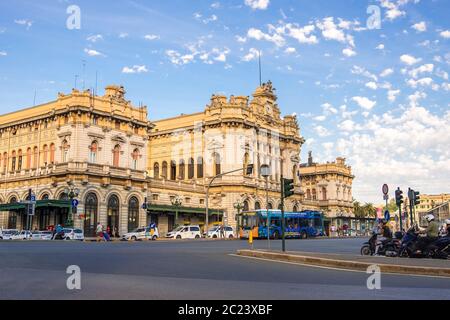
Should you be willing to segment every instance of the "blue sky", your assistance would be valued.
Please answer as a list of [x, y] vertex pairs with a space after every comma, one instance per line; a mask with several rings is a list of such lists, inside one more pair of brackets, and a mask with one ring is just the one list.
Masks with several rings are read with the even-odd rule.
[[[257, 0], [205, 1], [201, 0], [133, 1], [0, 1], [0, 111], [5, 113], [32, 105], [36, 89], [36, 104], [55, 99], [58, 92], [69, 92], [74, 86], [78, 74], [78, 87], [94, 87], [97, 71], [99, 94], [108, 83], [125, 85], [130, 100], [148, 105], [151, 121], [184, 113], [202, 111], [213, 93], [250, 95], [258, 84], [257, 50], [262, 50], [263, 80], [272, 80], [279, 96], [279, 104], [284, 114], [297, 113], [303, 136], [308, 140], [301, 153], [304, 161], [308, 150], [312, 150], [318, 161], [331, 161], [337, 156], [345, 156], [355, 172], [354, 196], [363, 201], [381, 202], [381, 184], [387, 183], [394, 187], [413, 187], [425, 193], [450, 192], [450, 122], [449, 101], [450, 27], [448, 17], [450, 2], [445, 0], [314, 0]], [[65, 26], [69, 15], [65, 12], [70, 5], [77, 5], [81, 11], [81, 29], [70, 30]], [[378, 6], [381, 14], [380, 29], [368, 28], [368, 7], [372, 5]]]

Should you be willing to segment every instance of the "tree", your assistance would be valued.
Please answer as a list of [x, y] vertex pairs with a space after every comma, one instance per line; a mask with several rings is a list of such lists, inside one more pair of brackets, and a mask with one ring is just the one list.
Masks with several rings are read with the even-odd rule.
[[363, 205], [362, 206], [360, 202], [354, 200], [353, 205], [353, 209], [355, 217], [360, 218], [376, 217], [376, 210], [373, 204], [371, 203], [367, 203]]

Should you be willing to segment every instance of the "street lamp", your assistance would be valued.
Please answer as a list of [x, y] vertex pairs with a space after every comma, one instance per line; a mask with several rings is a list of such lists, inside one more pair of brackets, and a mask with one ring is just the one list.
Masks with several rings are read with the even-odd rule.
[[237, 211], [237, 216], [236, 223], [237, 221], [236, 233], [236, 237], [239, 238], [240, 234], [240, 215], [241, 211], [244, 207], [243, 203], [239, 200], [234, 203], [234, 207]]
[[226, 175], [237, 172], [245, 170], [247, 175], [251, 175], [253, 173], [254, 165], [250, 164], [246, 167], [242, 168], [223, 173], [217, 175], [212, 178], [208, 185], [206, 189], [205, 210], [206, 211], [205, 216], [205, 226], [206, 232], [207, 232], [209, 225], [209, 191], [214, 181], [219, 178]]
[[172, 198], [171, 202], [172, 204], [175, 208], [176, 209], [175, 224], [177, 224], [178, 218], [178, 211], [179, 209], [182, 205], [182, 201], [183, 201], [181, 197], [180, 196], [176, 196], [178, 197]]
[[66, 227], [72, 227], [74, 226], [73, 211], [73, 200], [78, 197], [79, 193], [80, 195], [80, 191], [79, 189], [74, 187], [75, 186], [70, 186], [65, 188], [64, 193], [69, 199], [70, 200], [69, 213], [68, 219], [66, 223]]
[[268, 177], [271, 176], [271, 169], [269, 165], [265, 164], [263, 164], [260, 169], [261, 175], [261, 176], [265, 178], [266, 182], [266, 203], [267, 223], [267, 235], [269, 250], [270, 248], [270, 225], [269, 208], [269, 204], [268, 185]]

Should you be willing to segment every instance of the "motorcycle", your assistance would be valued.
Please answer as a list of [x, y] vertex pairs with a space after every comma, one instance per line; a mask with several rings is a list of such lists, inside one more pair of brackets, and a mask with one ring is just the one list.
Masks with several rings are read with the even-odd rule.
[[58, 232], [60, 233], [55, 233], [55, 236], [54, 234], [53, 240], [65, 240], [65, 233], [63, 232]]
[[420, 235], [418, 226], [414, 224], [407, 232], [403, 238], [401, 246], [399, 253], [399, 257], [420, 258], [447, 259], [450, 254], [450, 237], [441, 237], [429, 244], [424, 248], [419, 248], [420, 239]]
[[361, 249], [361, 255], [366, 256], [371, 256], [375, 255], [377, 244], [379, 247], [377, 254], [389, 257], [393, 257], [397, 256], [400, 248], [402, 233], [396, 233], [394, 238], [390, 240], [384, 242], [378, 241], [378, 234], [374, 232], [371, 237], [368, 241], [364, 243]]

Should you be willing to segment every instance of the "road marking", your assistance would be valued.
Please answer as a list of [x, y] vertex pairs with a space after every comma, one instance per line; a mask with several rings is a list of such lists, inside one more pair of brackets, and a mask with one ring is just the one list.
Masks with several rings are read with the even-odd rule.
[[[270, 262], [280, 263], [287, 264], [303, 266], [312, 268], [316, 268], [329, 270], [349, 272], [359, 273], [363, 273], [366, 274], [366, 271], [355, 270], [343, 268], [330, 267], [307, 264], [296, 262], [292, 262], [276, 260], [254, 257], [243, 256], [236, 254], [229, 254], [229, 256], [258, 260]], [[449, 280], [449, 277], [439, 276], [426, 275], [408, 274], [394, 273], [388, 272], [384, 272], [381, 274], [389, 275], [402, 276], [415, 277], [436, 278], [441, 279], [445, 279]]]

